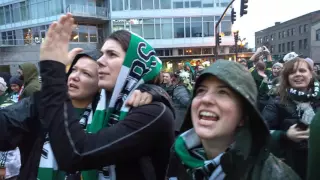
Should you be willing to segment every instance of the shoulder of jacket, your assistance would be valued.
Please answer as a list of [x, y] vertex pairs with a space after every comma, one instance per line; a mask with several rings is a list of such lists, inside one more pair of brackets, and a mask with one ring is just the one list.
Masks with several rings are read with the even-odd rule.
[[281, 160], [276, 157], [272, 154], [270, 153], [269, 157], [266, 160], [263, 165], [262, 171], [261, 174], [262, 175], [261, 179], [265, 179], [282, 180], [300, 180], [299, 176], [295, 173], [293, 169], [287, 165]]

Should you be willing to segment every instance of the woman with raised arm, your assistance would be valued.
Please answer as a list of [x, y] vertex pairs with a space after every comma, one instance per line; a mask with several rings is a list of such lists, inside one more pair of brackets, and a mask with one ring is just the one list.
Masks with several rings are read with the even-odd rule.
[[170, 151], [174, 136], [173, 127], [174, 115], [169, 106], [155, 99], [152, 103], [140, 107], [130, 108], [126, 106], [127, 100], [137, 86], [147, 82], [152, 82], [160, 72], [162, 66], [160, 61], [155, 55], [154, 49], [142, 38], [125, 30], [115, 32], [108, 37], [101, 50], [102, 56], [98, 59], [99, 69], [99, 80], [98, 85], [102, 89], [98, 106], [94, 114], [90, 114], [87, 126], [84, 131], [77, 121], [69, 98], [66, 93], [67, 88], [63, 71], [68, 63], [67, 53], [74, 20], [71, 15], [67, 14], [51, 25], [47, 34], [45, 41], [41, 46], [40, 55], [40, 66], [43, 85], [41, 95], [41, 106], [43, 110], [42, 118], [43, 126], [48, 129], [50, 140], [59, 168], [71, 172], [81, 171], [82, 180], [101, 179], [164, 179]]

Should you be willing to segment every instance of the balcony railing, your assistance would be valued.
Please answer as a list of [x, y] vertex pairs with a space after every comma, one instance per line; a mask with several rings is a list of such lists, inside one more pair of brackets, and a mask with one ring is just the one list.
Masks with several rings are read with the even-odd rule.
[[67, 12], [69, 12], [76, 16], [90, 17], [94, 17], [104, 19], [106, 20], [109, 19], [108, 16], [108, 9], [104, 7], [91, 6], [87, 5], [70, 4], [67, 8]]

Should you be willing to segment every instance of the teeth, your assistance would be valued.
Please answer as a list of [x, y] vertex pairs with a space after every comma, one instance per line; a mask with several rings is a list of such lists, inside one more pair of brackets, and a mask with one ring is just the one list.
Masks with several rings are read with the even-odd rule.
[[201, 116], [212, 117], [217, 117], [217, 115], [211, 112], [203, 111], [201, 111], [200, 114]]

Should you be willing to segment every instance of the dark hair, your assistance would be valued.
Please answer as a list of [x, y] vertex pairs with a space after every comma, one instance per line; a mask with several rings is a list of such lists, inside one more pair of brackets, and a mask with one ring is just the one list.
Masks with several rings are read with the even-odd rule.
[[131, 37], [131, 33], [129, 31], [125, 30], [120, 30], [113, 32], [107, 39], [107, 40], [110, 39], [117, 41], [121, 46], [124, 51], [127, 52], [129, 45]]
[[315, 75], [309, 63], [302, 58], [298, 57], [296, 57], [296, 58], [285, 63], [282, 71], [280, 75], [280, 84], [277, 91], [280, 97], [280, 101], [283, 103], [285, 103], [287, 102], [288, 94], [287, 89], [290, 88], [289, 78], [290, 77], [288, 76], [298, 70], [295, 67], [295, 63], [298, 63], [297, 67], [302, 63], [306, 63], [309, 69], [313, 76], [314, 79]]

